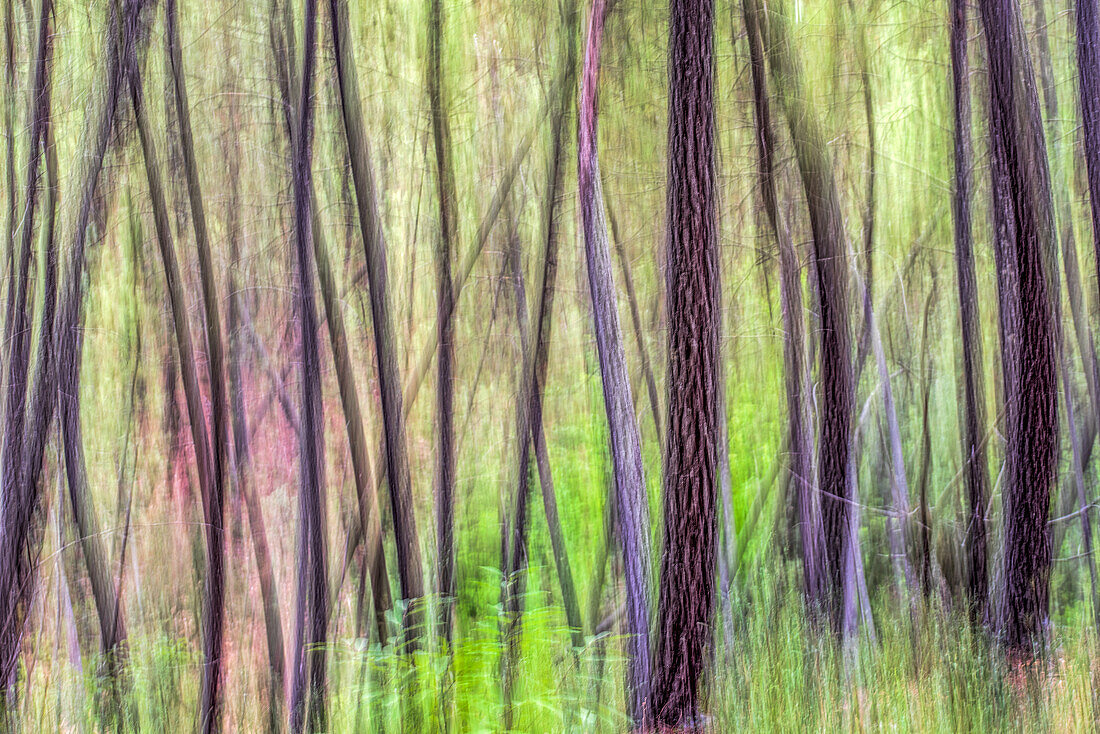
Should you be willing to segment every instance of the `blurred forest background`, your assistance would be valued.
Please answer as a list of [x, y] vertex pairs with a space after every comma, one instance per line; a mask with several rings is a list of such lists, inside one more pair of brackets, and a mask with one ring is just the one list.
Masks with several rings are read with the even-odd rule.
[[[652, 725], [720, 731], [1087, 730], [1098, 717], [1096, 568], [1088, 520], [1097, 498], [1097, 283], [1089, 152], [1100, 184], [1100, 101], [1083, 80], [1100, 80], [1100, 51], [1080, 41], [1097, 17], [1090, 0], [730, 0], [609, 2], [506, 0], [192, 2], [188, 0], [3, 0], [3, 55], [3, 495], [0, 534], [0, 656], [6, 729], [29, 731], [615, 731]], [[669, 302], [670, 251], [714, 255], [713, 309], [697, 333]], [[678, 494], [665, 458], [695, 450], [684, 424], [712, 414], [669, 398], [679, 394], [712, 406], [717, 420], [699, 429], [712, 451], [691, 495]], [[676, 619], [657, 608], [677, 587], [667, 563], [671, 534], [699, 551], [693, 612]], [[807, 538], [832, 498], [857, 540], [815, 567]], [[683, 99], [711, 115], [712, 148], [668, 143], [709, 129], [679, 130], [671, 120]], [[684, 198], [668, 183], [680, 161], [709, 157], [714, 184]], [[705, 387], [670, 376], [679, 359], [716, 337]], [[714, 221], [713, 240], [669, 237], [676, 207]], [[600, 348], [594, 312], [618, 314], [612, 340], [625, 383]], [[682, 671], [668, 672], [669, 640], [693, 640]], [[849, 379], [848, 403], [823, 376]], [[1032, 604], [1013, 625], [1014, 593]], [[651, 651], [656, 704], [647, 697]]]

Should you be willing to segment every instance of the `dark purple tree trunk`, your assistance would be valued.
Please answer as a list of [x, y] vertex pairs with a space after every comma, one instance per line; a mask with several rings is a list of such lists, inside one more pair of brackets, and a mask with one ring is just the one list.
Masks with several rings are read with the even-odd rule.
[[1001, 294], [1015, 301], [1016, 324], [1011, 324], [1018, 345], [1005, 355], [1006, 382], [1016, 389], [1005, 394], [1012, 407], [1008, 412], [1004, 504], [1004, 586], [996, 625], [1008, 654], [1028, 659], [1044, 641], [1048, 619], [1051, 540], [1047, 523], [1051, 488], [1057, 473], [1057, 461], [1056, 288], [1050, 184], [1033, 74], [1021, 30], [1016, 0], [983, 0], [980, 5], [989, 56], [991, 164], [994, 189], [1004, 193], [995, 199], [994, 219], [1005, 223], [997, 228], [997, 236], [1012, 235], [999, 243], [1016, 279], [1016, 291]]
[[412, 401], [404, 399], [397, 361], [396, 340], [389, 297], [386, 252], [369, 149], [363, 125], [356, 67], [348, 30], [347, 13], [342, 0], [331, 0], [330, 9], [342, 114], [356, 197], [357, 212], [365, 251], [384, 435], [384, 463], [377, 480], [387, 475], [393, 519], [399, 578], [402, 598], [410, 602], [406, 616], [406, 633], [410, 641], [420, 634], [420, 606], [424, 592], [420, 550], [410, 479], [405, 422]]
[[775, 12], [768, 17], [767, 50], [789, 126], [808, 207], [814, 251], [815, 287], [820, 322], [819, 355], [819, 423], [818, 474], [821, 497], [829, 604], [835, 631], [847, 635], [855, 631], [855, 590], [861, 571], [858, 538], [853, 531], [855, 484], [851, 445], [854, 399], [848, 284], [850, 275], [844, 223], [832, 164], [818, 118], [806, 101], [799, 65], [792, 49], [784, 15]]
[[222, 641], [224, 632], [225, 565], [224, 504], [230, 435], [219, 300], [214, 274], [203, 197], [198, 175], [198, 164], [195, 153], [177, 17], [177, 0], [168, 0], [165, 7], [166, 40], [173, 84], [175, 107], [202, 285], [209, 382], [212, 406], [211, 416], [212, 480], [206, 523], [207, 568], [204, 589], [203, 626], [203, 646], [204, 656], [200, 706], [201, 729], [206, 734], [220, 730], [220, 701]]
[[814, 487], [812, 462], [813, 440], [808, 391], [806, 383], [805, 326], [798, 258], [785, 219], [780, 216], [774, 166], [776, 144], [767, 81], [760, 16], [757, 0], [742, 0], [750, 52], [750, 62], [753, 84], [759, 178], [766, 212], [779, 249], [781, 307], [784, 326], [785, 383], [788, 414], [789, 479], [794, 492], [799, 526], [803, 567], [803, 589], [807, 601], [813, 608], [824, 603], [824, 543], [821, 524], [821, 501]]
[[657, 725], [673, 728], [692, 726], [699, 712], [699, 683], [706, 664], [714, 590], [717, 528], [716, 502], [719, 431], [716, 396], [720, 367], [718, 360], [720, 292], [716, 200], [714, 85], [713, 0], [672, 0], [670, 4], [666, 298], [668, 319], [668, 420], [664, 485], [664, 546], [661, 556], [652, 711]]
[[450, 147], [450, 132], [442, 85], [442, 17], [441, 0], [432, 0], [430, 6], [429, 33], [429, 65], [427, 80], [435, 155], [440, 225], [440, 237], [436, 251], [438, 352], [437, 359], [437, 462], [436, 477], [438, 549], [438, 587], [442, 608], [440, 631], [445, 640], [450, 640], [452, 619], [452, 601], [455, 594], [454, 579], [454, 496], [455, 482], [454, 401], [454, 294], [451, 261], [457, 238], [455, 215], [456, 197], [453, 163]]
[[954, 98], [954, 186], [953, 199], [954, 237], [963, 357], [964, 436], [963, 447], [968, 517], [965, 530], [966, 584], [970, 616], [973, 621], [980, 621], [988, 600], [987, 535], [985, 511], [989, 488], [988, 468], [985, 447], [985, 430], [982, 344], [976, 272], [971, 233], [970, 202], [970, 161], [971, 153], [967, 7], [966, 0], [952, 0], [951, 9], [950, 44]]
[[[326, 727], [325, 700], [325, 644], [327, 635], [328, 603], [323, 490], [324, 481], [323, 426], [318, 330], [312, 269], [312, 166], [313, 81], [316, 53], [317, 0], [306, 0], [304, 21], [303, 62], [293, 141], [292, 170], [294, 197], [297, 286], [296, 309], [299, 322], [301, 358], [300, 366], [299, 499], [299, 555], [297, 612], [290, 706], [290, 725], [293, 732], [301, 731], [308, 717], [310, 730], [321, 731]], [[309, 696], [306, 700], [307, 660]]]
[[[79, 338], [87, 232], [95, 207], [96, 188], [118, 108], [118, 100], [123, 87], [121, 19], [113, 9], [108, 12], [108, 29], [105, 41], [107, 60], [103, 94], [91, 102], [88, 118], [88, 143], [80, 159], [85, 162], [79, 174], [79, 201], [71, 231], [74, 238], [62, 295], [55, 312], [52, 292], [56, 283], [56, 261], [47, 260], [46, 298], [39, 335], [39, 347], [29, 413], [35, 419], [25, 437], [18, 437], [6, 426], [7, 441], [27, 441], [18, 451], [19, 469], [11, 474], [4, 467], [3, 514], [0, 530], [0, 665], [0, 683], [8, 694], [12, 691], [16, 678], [28, 585], [21, 567], [26, 549], [31, 522], [39, 501], [37, 491], [47, 437], [57, 406], [56, 395], [74, 395], [79, 373], [79, 361], [73, 358], [79, 348]], [[38, 139], [32, 141], [32, 157], [37, 146], [51, 147], [47, 107]], [[47, 226], [53, 228], [52, 204], [47, 213]], [[123, 16], [138, 11], [128, 2]], [[49, 67], [47, 62], [42, 68], [47, 80]], [[5, 715], [13, 713], [6, 708], [9, 701], [4, 699]], [[48, 101], [48, 93], [38, 101]], [[48, 11], [41, 19], [49, 19]]]

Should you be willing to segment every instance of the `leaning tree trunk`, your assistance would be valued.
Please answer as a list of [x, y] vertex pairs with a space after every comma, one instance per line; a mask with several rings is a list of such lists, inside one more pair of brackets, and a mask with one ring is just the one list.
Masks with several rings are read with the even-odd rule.
[[206, 734], [220, 729], [220, 696], [225, 583], [224, 501], [230, 436], [220, 312], [206, 221], [205, 210], [194, 146], [178, 25], [176, 0], [167, 0], [165, 9], [166, 35], [179, 133], [203, 294], [208, 370], [212, 407], [211, 419], [213, 460], [211, 489], [205, 521], [207, 554], [203, 618], [203, 647], [204, 657], [199, 718], [202, 731]]
[[[522, 609], [522, 581], [526, 566], [527, 510], [530, 450], [533, 446], [547, 524], [566, 618], [575, 652], [584, 646], [582, 619], [563, 529], [561, 524], [544, 431], [542, 405], [548, 365], [554, 294], [558, 265], [559, 202], [564, 176], [564, 149], [565, 121], [574, 99], [562, 94], [553, 113], [545, 196], [540, 231], [543, 241], [541, 280], [536, 299], [534, 330], [529, 329], [526, 307], [527, 299], [519, 253], [518, 238], [513, 228], [505, 270], [512, 269], [517, 320], [522, 348], [522, 371], [517, 406], [517, 488], [512, 523], [504, 539], [504, 568], [508, 576], [503, 591], [508, 628], [505, 637], [505, 657], [502, 671], [504, 692], [506, 729], [512, 717], [511, 690], [520, 646], [519, 626]], [[560, 75], [572, 80], [576, 70], [575, 58], [578, 12], [577, 2], [570, 2], [563, 8], [559, 40]]]
[[649, 515], [642, 463], [640, 441], [623, 348], [602, 197], [597, 150], [597, 91], [599, 56], [606, 10], [605, 0], [594, 0], [589, 21], [581, 88], [578, 153], [578, 173], [588, 278], [610, 441], [626, 584], [628, 649], [628, 679], [627, 712], [636, 727], [644, 728], [650, 716], [651, 668], [649, 638]]
[[[317, 213], [311, 206], [311, 219], [313, 251], [329, 338], [345, 422], [359, 511], [356, 524], [348, 542], [349, 553], [356, 547], [366, 528], [366, 561], [370, 574], [376, 626], [381, 640], [389, 638], [387, 616], [392, 604], [382, 541], [376, 479], [367, 444], [359, 398], [335, 277]], [[294, 126], [291, 100], [299, 84], [295, 70], [280, 65], [280, 88], [286, 111], [284, 122], [288, 141], [294, 138]], [[280, 397], [286, 414], [297, 432], [296, 414], [289, 410], [289, 401]], [[342, 7], [338, 10], [345, 16], [335, 22], [346, 24], [346, 9]], [[316, 200], [315, 192], [311, 191], [312, 201]]]
[[1057, 317], [1050, 183], [1032, 71], [1020, 25], [1016, 0], [983, 0], [980, 4], [989, 57], [991, 165], [995, 188], [1003, 192], [993, 216], [1013, 225], [997, 227], [998, 237], [1009, 232], [1013, 236], [1000, 244], [1015, 273], [1018, 288], [1007, 296], [1014, 299], [1019, 322], [1013, 326], [1018, 345], [1006, 357], [1006, 379], [1018, 389], [1008, 396], [1013, 406], [1008, 416], [1004, 502], [1004, 585], [996, 626], [1009, 655], [1027, 660], [1044, 641], [1048, 616], [1051, 540], [1048, 525], [1050, 491], [1057, 473], [1057, 374], [1056, 363]]
[[851, 532], [855, 483], [851, 446], [854, 399], [848, 284], [849, 272], [845, 230], [836, 183], [823, 132], [802, 88], [801, 74], [782, 13], [774, 13], [765, 34], [768, 54], [788, 123], [807, 201], [814, 249], [817, 300], [820, 316], [819, 398], [820, 434], [817, 468], [821, 495], [829, 605], [835, 631], [848, 636], [855, 632], [855, 587], [862, 568], [857, 535]]
[[[34, 497], [35, 488], [20, 484], [26, 461], [34, 461], [34, 457], [24, 455], [27, 412], [28, 377], [30, 373], [31, 319], [33, 301], [28, 305], [30, 265], [34, 252], [36, 230], [34, 226], [41, 185], [41, 176], [51, 114], [52, 2], [45, 0], [40, 7], [30, 110], [32, 115], [27, 156], [25, 194], [17, 229], [18, 254], [17, 271], [10, 273], [8, 293], [8, 311], [5, 323], [6, 371], [7, 398], [4, 404], [4, 430], [0, 461], [0, 467], [5, 505], [18, 505], [17, 514], [4, 513], [3, 537], [14, 541], [15, 556], [8, 556], [9, 548], [4, 548], [4, 559], [20, 559], [14, 564], [4, 564], [4, 572], [15, 570], [15, 587], [4, 591], [18, 589], [23, 602], [28, 599], [27, 569], [20, 550], [25, 541], [25, 528], [32, 509], [37, 503]], [[12, 203], [17, 199], [14, 186], [9, 193]], [[13, 519], [19, 527], [6, 524]], [[32, 414], [34, 421], [43, 418]]]
[[798, 257], [785, 219], [780, 216], [774, 162], [776, 146], [765, 66], [761, 20], [756, 0], [742, 0], [748, 38], [753, 89], [759, 176], [766, 213], [779, 250], [781, 308], [784, 327], [785, 384], [788, 418], [789, 481], [794, 489], [800, 533], [803, 568], [803, 591], [808, 605], [813, 609], [824, 604], [824, 553], [821, 520], [821, 500], [814, 486], [812, 460], [813, 443], [809, 396], [804, 388], [806, 380], [805, 325]]
[[673, 728], [693, 726], [699, 711], [699, 684], [706, 665], [713, 599], [717, 529], [716, 496], [718, 481], [718, 416], [716, 396], [721, 367], [718, 361], [720, 297], [715, 149], [713, 0], [672, 0], [670, 4], [669, 98], [666, 291], [668, 322], [668, 419], [664, 484], [664, 541], [659, 586], [653, 690], [653, 716], [658, 726]]
[[389, 486], [402, 597], [410, 602], [406, 618], [406, 635], [411, 642], [420, 634], [420, 601], [424, 594], [421, 558], [410, 480], [405, 423], [408, 406], [403, 406], [402, 386], [397, 363], [396, 341], [389, 295], [385, 243], [382, 231], [374, 177], [362, 117], [357, 74], [351, 41], [345, 0], [330, 0], [330, 13], [343, 120], [356, 196], [358, 216], [365, 249], [384, 432], [385, 468]]
[[[325, 699], [325, 644], [327, 635], [328, 605], [323, 489], [324, 484], [323, 423], [319, 350], [312, 269], [312, 167], [313, 80], [316, 54], [317, 0], [307, 0], [304, 11], [303, 61], [293, 140], [292, 166], [297, 284], [296, 310], [299, 323], [300, 364], [299, 511], [298, 592], [294, 646], [294, 662], [291, 672], [290, 727], [292, 732], [300, 732], [308, 718], [311, 730], [322, 731], [326, 726]], [[305, 696], [307, 658], [309, 697]]]

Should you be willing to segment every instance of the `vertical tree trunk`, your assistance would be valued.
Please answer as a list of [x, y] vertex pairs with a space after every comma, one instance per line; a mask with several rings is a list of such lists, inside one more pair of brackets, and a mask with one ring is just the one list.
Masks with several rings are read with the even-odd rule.
[[653, 710], [656, 724], [670, 728], [693, 727], [699, 712], [699, 684], [706, 665], [712, 608], [717, 531], [716, 494], [718, 483], [718, 422], [716, 394], [721, 367], [718, 362], [720, 292], [716, 201], [714, 83], [713, 0], [670, 0], [668, 174], [666, 291], [668, 320], [668, 420], [664, 485], [664, 547], [662, 551], [653, 691]]
[[1057, 378], [1055, 360], [1057, 334], [1053, 234], [1049, 175], [1031, 65], [1019, 24], [1019, 9], [1015, 0], [982, 0], [980, 7], [988, 47], [990, 88], [990, 128], [994, 185], [1004, 192], [994, 216], [1013, 222], [1013, 227], [998, 227], [999, 233], [1011, 231], [1012, 237], [1001, 244], [1019, 282], [1015, 297], [1019, 321], [1014, 330], [1020, 344], [1005, 357], [1009, 384], [1028, 387], [1007, 393], [1015, 408], [1008, 413], [1004, 505], [1004, 589], [998, 621], [998, 631], [1009, 655], [1029, 659], [1044, 642], [1048, 616], [1051, 545], [1048, 523], [1050, 491], [1057, 471]]
[[[323, 491], [324, 482], [323, 427], [319, 351], [312, 270], [312, 164], [313, 82], [316, 51], [317, 0], [307, 0], [304, 11], [303, 61], [295, 120], [292, 161], [297, 285], [296, 308], [300, 331], [300, 393], [299, 470], [299, 559], [294, 664], [291, 673], [290, 726], [292, 732], [300, 732], [308, 719], [310, 730], [319, 731], [326, 729], [325, 696], [325, 644], [327, 636], [328, 604]], [[309, 697], [305, 696], [307, 658]]]
[[639, 437], [623, 349], [603, 206], [597, 149], [597, 93], [600, 51], [606, 8], [605, 0], [594, 0], [590, 16], [582, 79], [579, 127], [578, 173], [587, 268], [606, 414], [608, 424], [626, 583], [628, 651], [628, 681], [627, 712], [635, 726], [644, 728], [650, 716], [649, 586], [650, 582], [649, 531], [649, 513], [643, 472]]
[[821, 500], [814, 486], [812, 461], [813, 443], [810, 403], [806, 382], [807, 367], [801, 278], [798, 259], [786, 221], [780, 216], [775, 178], [775, 133], [772, 125], [770, 99], [767, 83], [760, 12], [757, 0], [742, 0], [750, 52], [750, 64], [753, 86], [759, 177], [767, 216], [779, 250], [781, 308], [784, 328], [785, 385], [788, 423], [789, 481], [794, 491], [800, 532], [803, 573], [803, 592], [810, 609], [824, 605], [824, 542], [821, 523]]
[[454, 587], [454, 514], [455, 458], [453, 422], [454, 383], [454, 297], [450, 259], [457, 243], [456, 212], [457, 204], [448, 114], [445, 106], [442, 76], [442, 0], [430, 0], [429, 19], [429, 52], [427, 82], [435, 155], [440, 232], [436, 253], [437, 291], [438, 370], [437, 375], [437, 450], [436, 482], [438, 549], [438, 589], [441, 599], [440, 633], [446, 641], [450, 641]]
[[926, 602], [930, 601], [932, 590], [932, 572], [931, 519], [928, 494], [932, 469], [932, 430], [930, 424], [930, 403], [934, 374], [934, 362], [932, 350], [929, 344], [929, 328], [938, 292], [938, 284], [935, 270], [933, 270], [932, 288], [927, 298], [922, 329], [922, 368], [921, 423], [920, 472], [918, 480], [920, 550], [919, 554], [920, 564], [919, 577], [921, 594]]
[[[574, 103], [573, 96], [562, 94], [552, 114], [549, 169], [547, 173], [546, 194], [541, 230], [544, 250], [542, 260], [543, 265], [535, 310], [534, 351], [535, 375], [529, 410], [531, 432], [545, 515], [568, 624], [571, 629], [573, 646], [576, 650], [583, 646], [583, 625], [565, 538], [558, 512], [557, 498], [551, 473], [543, 423], [543, 397], [546, 385], [554, 294], [558, 269], [559, 207], [564, 182], [565, 134], [566, 121]], [[575, 83], [576, 69], [576, 53], [579, 13], [577, 1], [571, 0], [563, 6], [559, 53], [562, 66], [559, 71], [566, 87], [571, 89]]]
[[[27, 503], [25, 516], [17, 521], [23, 524], [30, 520], [30, 512], [37, 502], [34, 496], [36, 489], [18, 484], [24, 471], [24, 461], [34, 459], [23, 455], [27, 412], [27, 383], [30, 371], [31, 317], [33, 302], [28, 305], [28, 293], [31, 276], [30, 266], [34, 251], [35, 220], [39, 195], [42, 164], [50, 125], [51, 103], [50, 73], [53, 43], [51, 27], [52, 2], [44, 0], [40, 10], [34, 65], [33, 84], [30, 94], [31, 120], [24, 202], [15, 237], [18, 248], [18, 261], [15, 272], [10, 273], [8, 293], [8, 310], [5, 329], [7, 399], [4, 403], [4, 436], [0, 453], [3, 493], [6, 506], [14, 496], [21, 503]], [[15, 550], [18, 556], [23, 540], [19, 537], [23, 530], [5, 524], [16, 519], [16, 515], [6, 515], [2, 535], [16, 540]], [[14, 203], [17, 197], [14, 185], [10, 191], [10, 201]], [[5, 563], [4, 570], [17, 567]], [[9, 138], [9, 145], [15, 144], [13, 136]], [[42, 419], [32, 414], [32, 419]]]
[[1078, 502], [1078, 513], [1080, 517], [1082, 536], [1082, 554], [1086, 560], [1090, 577], [1091, 602], [1094, 631], [1100, 631], [1100, 598], [1098, 590], [1097, 564], [1092, 552], [1092, 539], [1089, 503], [1087, 499], [1080, 443], [1074, 414], [1074, 410], [1070, 388], [1069, 371], [1064, 353], [1060, 362], [1064, 402], [1067, 413], [1068, 432], [1070, 436], [1072, 471]]
[[[366, 529], [366, 561], [369, 567], [376, 625], [381, 640], [389, 638], [387, 614], [393, 605], [386, 571], [385, 554], [382, 539], [375, 473], [368, 450], [357, 386], [347, 341], [345, 324], [330, 259], [317, 213], [311, 207], [311, 220], [313, 252], [328, 331], [345, 423], [357, 493], [358, 515], [354, 529], [349, 537], [348, 548], [354, 550]], [[288, 112], [284, 117], [288, 141], [294, 138], [294, 126], [290, 102], [300, 84], [293, 69], [280, 67], [280, 91], [286, 101]], [[296, 417], [289, 408], [289, 401], [280, 396], [280, 401], [291, 424], [296, 426]], [[346, 6], [332, 10], [345, 16], [332, 22], [346, 24]], [[316, 200], [315, 192], [311, 189], [311, 202]], [[277, 377], [277, 384], [283, 380]]]
[[18, 204], [16, 154], [16, 75], [14, 1], [10, 0], [4, 4], [4, 18], [3, 78], [4, 98], [3, 103], [5, 147], [5, 187], [7, 192], [4, 239], [0, 245], [4, 249], [5, 274], [9, 282], [6, 302], [4, 342], [0, 352], [6, 356], [11, 335], [7, 331], [7, 324], [11, 323], [14, 315], [14, 283], [17, 234], [17, 214]]
[[968, 516], [964, 542], [967, 574], [966, 583], [970, 619], [976, 623], [982, 620], [988, 597], [987, 551], [985, 510], [989, 491], [989, 480], [984, 438], [985, 426], [984, 370], [976, 272], [971, 233], [970, 202], [970, 164], [971, 151], [967, 5], [966, 0], [952, 0], [951, 11], [950, 42], [954, 104], [954, 177], [953, 205], [955, 257], [963, 357], [963, 380], [964, 424], [963, 448]]

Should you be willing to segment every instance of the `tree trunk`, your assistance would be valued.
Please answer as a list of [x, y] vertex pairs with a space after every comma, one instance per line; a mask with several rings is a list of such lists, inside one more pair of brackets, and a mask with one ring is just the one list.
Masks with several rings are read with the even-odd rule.
[[779, 252], [781, 308], [784, 327], [785, 384], [788, 422], [789, 482], [794, 491], [800, 533], [803, 568], [803, 593], [811, 610], [824, 604], [825, 581], [820, 497], [814, 487], [812, 462], [813, 442], [807, 374], [805, 327], [802, 299], [802, 286], [798, 258], [786, 221], [779, 213], [774, 161], [776, 145], [767, 82], [760, 13], [757, 0], [742, 0], [749, 45], [757, 134], [758, 170], [764, 203], [772, 233], [777, 240]]
[[[766, 34], [768, 54], [791, 133], [808, 206], [813, 243], [820, 324], [820, 434], [817, 470], [821, 495], [828, 596], [834, 629], [839, 634], [850, 635], [855, 632], [854, 595], [849, 587], [854, 585], [861, 565], [857, 538], [851, 535], [855, 481], [851, 447], [851, 437], [854, 400], [848, 285], [849, 272], [845, 229], [832, 165], [818, 118], [807, 105], [801, 79], [801, 71], [790, 44], [784, 15], [773, 13]], [[853, 545], [852, 562], [846, 560], [849, 544]]]
[[990, 130], [994, 187], [1003, 192], [994, 216], [1014, 225], [998, 227], [998, 235], [1013, 234], [1000, 244], [1019, 281], [1014, 297], [1019, 321], [1013, 328], [1019, 346], [1004, 356], [1009, 384], [1018, 388], [1005, 394], [1014, 407], [1008, 414], [1004, 503], [1004, 586], [997, 631], [1010, 656], [1029, 659], [1045, 641], [1048, 618], [1051, 540], [1047, 524], [1050, 494], [1057, 470], [1056, 281], [1052, 281], [1054, 253], [1050, 184], [1033, 74], [1020, 26], [1019, 9], [1015, 0], [983, 0], [980, 5], [988, 48], [990, 87]]
[[[1100, 4], [1095, 0], [1075, 0], [1076, 48], [1078, 72], [1078, 88], [1081, 112], [1081, 120], [1091, 213], [1094, 248], [1100, 254]], [[1100, 256], [1097, 256], [1097, 268], [1100, 273]]]
[[972, 243], [970, 210], [971, 164], [970, 108], [967, 10], [966, 0], [952, 0], [950, 38], [954, 103], [954, 176], [953, 207], [955, 255], [963, 360], [964, 425], [963, 448], [968, 515], [965, 536], [968, 608], [971, 621], [977, 623], [982, 619], [988, 599], [986, 504], [989, 493], [988, 465], [985, 447], [985, 401], [981, 330], [975, 262]]
[[348, 28], [346, 1], [331, 0], [330, 4], [334, 47], [345, 135], [347, 141], [356, 196], [358, 217], [365, 248], [384, 431], [385, 472], [388, 476], [402, 597], [410, 602], [406, 616], [406, 634], [411, 644], [419, 635], [421, 614], [420, 601], [424, 594], [422, 563], [410, 482], [405, 423], [411, 399], [403, 406], [401, 381], [397, 366], [396, 341], [391, 313], [386, 258], [386, 247], [382, 231], [370, 154], [363, 126], [356, 68]]
[[718, 422], [716, 394], [721, 367], [718, 360], [720, 298], [715, 161], [713, 0], [674, 0], [670, 1], [668, 173], [666, 293], [668, 320], [668, 417], [664, 486], [664, 547], [662, 551], [653, 691], [653, 713], [657, 725], [672, 728], [694, 728], [700, 712], [698, 687], [706, 665], [713, 600], [717, 530], [716, 497], [718, 482]]
[[[316, 51], [317, 0], [307, 0], [304, 11], [303, 57], [293, 139], [292, 170], [294, 196], [296, 269], [297, 273], [296, 315], [299, 321], [300, 366], [299, 507], [299, 557], [294, 663], [291, 672], [290, 729], [297, 734], [307, 723], [312, 731], [322, 731], [326, 728], [325, 695], [325, 645], [327, 637], [328, 599], [324, 519], [324, 490], [323, 421], [319, 351], [312, 268], [312, 166], [313, 82]], [[305, 696], [307, 659], [309, 697]]]
[[[26, 603], [19, 566], [25, 549], [30, 522], [38, 502], [37, 490], [49, 428], [58, 405], [56, 395], [74, 396], [79, 375], [78, 361], [71, 357], [78, 352], [87, 230], [93, 213], [96, 188], [116, 115], [123, 78], [121, 63], [123, 46], [120, 14], [116, 5], [108, 10], [104, 94], [93, 101], [89, 111], [86, 149], [79, 158], [84, 164], [79, 174], [79, 205], [74, 208], [75, 220], [71, 229], [74, 239], [59, 307], [61, 317], [51, 326], [51, 320], [55, 318], [52, 293], [45, 301], [30, 413], [36, 420], [26, 437], [27, 445], [19, 453], [27, 459], [20, 471], [21, 476], [9, 475], [14, 485], [5, 485], [2, 524], [0, 528], [0, 620], [0, 682], [7, 694], [14, 693]], [[47, 144], [48, 169], [53, 147], [48, 125], [43, 128], [44, 138], [33, 142], [33, 146]], [[51, 267], [48, 247], [46, 289], [49, 294], [53, 285], [48, 278], [56, 277], [56, 259]], [[57, 185], [53, 183], [54, 201], [47, 210], [47, 227], [52, 229]], [[3, 702], [5, 717], [15, 713], [7, 707], [13, 701], [8, 695]], [[62, 409], [73, 407], [70, 400], [61, 400]], [[53, 361], [56, 355], [63, 355], [55, 371]]]
[[244, 501], [257, 569], [263, 613], [270, 670], [267, 705], [268, 711], [268, 730], [274, 732], [280, 730], [285, 699], [285, 649], [280, 608], [265, 523], [260, 502], [252, 483], [250, 445], [242, 374], [243, 350], [240, 300], [243, 296], [238, 289], [238, 272], [240, 268], [240, 240], [239, 209], [240, 205], [239, 128], [236, 97], [230, 97], [232, 146], [226, 152], [230, 177], [230, 187], [227, 214], [227, 235], [230, 251], [230, 264], [227, 274], [227, 292], [229, 296], [227, 308], [227, 333], [229, 340], [228, 379], [234, 454], [234, 476]]
[[203, 640], [204, 659], [199, 717], [201, 730], [206, 734], [220, 730], [220, 698], [222, 641], [224, 633], [225, 562], [224, 503], [230, 437], [220, 312], [207, 229], [204, 204], [194, 146], [178, 25], [176, 0], [167, 0], [165, 8], [166, 36], [183, 160], [203, 293], [204, 318], [212, 412], [211, 419], [213, 460], [211, 490], [206, 518], [207, 570], [204, 589]]
[[431, 0], [429, 14], [429, 52], [427, 82], [435, 155], [440, 232], [436, 253], [437, 285], [437, 402], [436, 497], [437, 503], [438, 591], [441, 597], [440, 632], [445, 641], [450, 642], [454, 589], [454, 498], [455, 480], [454, 411], [454, 298], [451, 259], [457, 243], [456, 209], [457, 203], [448, 114], [445, 104], [442, 77], [442, 0]]
[[650, 583], [649, 512], [643, 471], [639, 436], [623, 349], [603, 206], [597, 149], [597, 89], [599, 56], [606, 10], [605, 0], [594, 0], [590, 16], [582, 79], [579, 128], [578, 172], [587, 269], [609, 434], [625, 574], [627, 599], [628, 669], [627, 713], [636, 727], [645, 728], [651, 715], [650, 704], [649, 587]]

